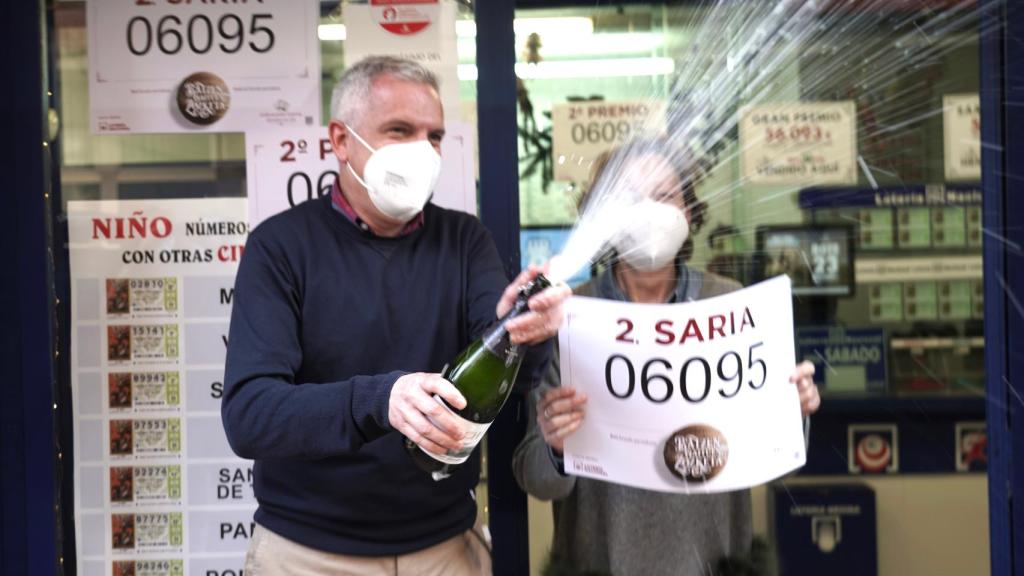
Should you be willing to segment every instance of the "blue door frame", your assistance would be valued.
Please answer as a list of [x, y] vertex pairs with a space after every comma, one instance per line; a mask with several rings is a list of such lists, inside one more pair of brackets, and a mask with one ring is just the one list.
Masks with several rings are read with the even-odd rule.
[[997, 144], [983, 148], [984, 224], [985, 338], [986, 346], [989, 504], [992, 575], [1024, 575], [1024, 460], [1024, 355], [1024, 291], [1024, 231], [1020, 223], [1024, 210], [1020, 189], [1024, 176], [1024, 85], [1024, 8], [1018, 0], [986, 0], [981, 3], [984, 33], [980, 38], [981, 70], [982, 140]]
[[[478, 126], [485, 127], [479, 136], [479, 162], [480, 218], [492, 233], [508, 275], [513, 278], [520, 270], [518, 176], [515, 56], [513, 21], [515, 9], [515, 0], [477, 0], [476, 5], [478, 89]], [[527, 500], [513, 478], [510, 464], [514, 450], [525, 433], [525, 394], [516, 390], [508, 400], [487, 437], [488, 516], [493, 542], [493, 574], [503, 576], [515, 576], [529, 574], [529, 550]]]
[[[0, 92], [0, 109], [7, 111], [7, 133], [2, 145], [7, 202], [0, 214], [0, 243], [8, 257], [0, 272], [0, 364], [5, 367], [0, 398], [0, 574], [60, 574], [60, 534], [69, 539], [74, 533], [69, 521], [60, 525], [55, 507], [60, 489], [56, 441], [71, 424], [66, 405], [54, 410], [53, 380], [64, 360], [55, 361], [54, 318], [68, 304], [55, 299], [67, 277], [63, 242], [54, 242], [51, 232], [53, 192], [50, 187], [55, 154], [45, 145], [47, 32], [42, 0], [2, 2], [2, 74], [17, 89]], [[1024, 470], [1024, 433], [1016, 423], [1024, 421], [1024, 239], [1024, 200], [1019, 189], [1024, 179], [1024, 7], [1014, 0], [981, 0], [987, 33], [981, 37], [982, 127], [984, 141], [1002, 144], [984, 147], [983, 178], [985, 213], [986, 366], [988, 374], [989, 492], [992, 575], [1024, 576], [1024, 497]], [[513, 21], [515, 0], [477, 2], [478, 117], [488, 133], [480, 141], [481, 218], [492, 232], [509, 274], [518, 271], [519, 228]], [[517, 488], [510, 471], [511, 454], [525, 430], [523, 395], [516, 395], [489, 436], [489, 513], [494, 542], [494, 574], [528, 574], [528, 532], [525, 496]], [[74, 562], [68, 562], [64, 572], [74, 573]]]

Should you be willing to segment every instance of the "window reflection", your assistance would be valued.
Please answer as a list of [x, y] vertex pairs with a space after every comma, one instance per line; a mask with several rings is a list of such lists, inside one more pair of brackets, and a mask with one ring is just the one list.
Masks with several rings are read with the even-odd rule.
[[[972, 8], [961, 5], [888, 11], [865, 1], [832, 18], [833, 27], [778, 66], [772, 94], [761, 103], [852, 102], [857, 136], [855, 178], [845, 185], [754, 185], [744, 179], [741, 161], [742, 145], [733, 137], [696, 191], [701, 199], [710, 198], [706, 226], [694, 238], [693, 266], [750, 285], [793, 257], [807, 283], [794, 301], [798, 357], [816, 361], [824, 408], [813, 420], [808, 465], [801, 474], [753, 491], [753, 531], [779, 547], [782, 513], [819, 487], [829, 487], [835, 499], [862, 497], [837, 488], [852, 483], [869, 490], [877, 517], [871, 528], [877, 536], [878, 573], [935, 574], [986, 573], [988, 564], [986, 477], [962, 471], [985, 469], [977, 456], [984, 441], [984, 366], [981, 201], [976, 152], [950, 144], [951, 113], [975, 113], [961, 128], [977, 137], [978, 22]], [[688, 7], [653, 4], [638, 6], [519, 10], [516, 18], [588, 18], [594, 26], [590, 31], [517, 38], [520, 114], [520, 195], [524, 256], [535, 262], [560, 251], [576, 220], [575, 201], [590, 186], [586, 179], [561, 179], [552, 140], [558, 138], [559, 107], [576, 102], [670, 101], [695, 36], [694, 24], [715, 4]], [[544, 565], [554, 529], [548, 503], [530, 499], [531, 564], [537, 572]], [[813, 513], [818, 549], [838, 550], [857, 539], [855, 520]], [[930, 529], [939, 519], [957, 518], [955, 534]], [[871, 454], [882, 456], [886, 463], [875, 471]], [[459, 52], [469, 54], [470, 39], [464, 37]]]

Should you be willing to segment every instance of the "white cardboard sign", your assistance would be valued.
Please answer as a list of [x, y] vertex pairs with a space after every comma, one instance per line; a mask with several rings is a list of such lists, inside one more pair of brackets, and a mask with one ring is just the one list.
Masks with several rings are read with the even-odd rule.
[[566, 321], [559, 335], [563, 385], [572, 385], [588, 395], [587, 414], [580, 428], [565, 440], [565, 466], [567, 473], [663, 492], [695, 493], [731, 491], [764, 483], [804, 465], [806, 456], [797, 388], [789, 380], [795, 365], [790, 280], [781, 276], [726, 295], [685, 304], [652, 305], [573, 297], [567, 304]]
[[779, 185], [857, 185], [857, 151], [856, 106], [853, 101], [832, 102], [802, 102], [749, 106], [740, 111], [739, 132], [741, 171], [743, 178], [752, 184]]
[[416, 61], [436, 74], [440, 82], [440, 94], [447, 120], [460, 120], [457, 42], [455, 29], [456, 3], [450, 0], [371, 0], [368, 4], [361, 5], [349, 3], [344, 4], [344, 20], [346, 24], [345, 56], [346, 67], [350, 67], [363, 58], [373, 55], [388, 55]]
[[980, 102], [978, 94], [957, 94], [943, 96], [945, 155], [945, 175], [947, 181], [960, 181], [964, 180], [977, 181], [981, 180], [981, 145]]
[[258, 127], [320, 125], [320, 54], [316, 32], [319, 12], [318, 2], [273, 0], [255, 3], [190, 3], [167, 0], [89, 0], [87, 10], [91, 130], [96, 133], [240, 132]]
[[554, 172], [554, 179], [577, 182], [591, 182], [594, 163], [602, 153], [639, 136], [656, 136], [665, 134], [665, 108], [663, 102], [648, 100], [611, 102], [598, 101], [557, 104], [552, 106], [552, 129]]
[[71, 374], [74, 444], [76, 559], [78, 574], [146, 574], [159, 575], [204, 574], [199, 565], [241, 568], [251, 537], [255, 507], [252, 462], [237, 458], [228, 443], [219, 414], [235, 275], [248, 235], [243, 198], [69, 202], [68, 210], [71, 286]]

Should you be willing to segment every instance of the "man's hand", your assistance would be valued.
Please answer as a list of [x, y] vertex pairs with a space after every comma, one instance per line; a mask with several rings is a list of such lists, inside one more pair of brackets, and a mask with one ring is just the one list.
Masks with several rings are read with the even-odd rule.
[[394, 383], [389, 400], [389, 421], [393, 428], [427, 451], [437, 454], [443, 454], [461, 449], [464, 433], [457, 418], [432, 396], [436, 394], [457, 409], [465, 408], [466, 401], [454, 385], [437, 374], [413, 373], [401, 377]]
[[[530, 312], [522, 315], [506, 324], [513, 344], [536, 344], [554, 336], [557, 332], [563, 320], [563, 303], [572, 293], [570, 288], [564, 284], [556, 284], [533, 296], [529, 301]], [[531, 265], [518, 276], [506, 289], [497, 306], [496, 313], [499, 318], [503, 316], [512, 308], [521, 286], [531, 281], [541, 272], [547, 272], [547, 265], [540, 267]]]
[[796, 383], [800, 399], [801, 409], [802, 416], [806, 416], [812, 414], [817, 411], [820, 406], [821, 400], [819, 392], [817, 387], [813, 380], [815, 372], [815, 367], [813, 362], [805, 361], [797, 365], [793, 373], [790, 378], [790, 383]]
[[587, 399], [586, 395], [571, 387], [557, 387], [546, 392], [537, 406], [537, 422], [546, 442], [557, 454], [561, 454], [564, 448], [564, 439], [577, 430], [585, 417], [585, 406]]

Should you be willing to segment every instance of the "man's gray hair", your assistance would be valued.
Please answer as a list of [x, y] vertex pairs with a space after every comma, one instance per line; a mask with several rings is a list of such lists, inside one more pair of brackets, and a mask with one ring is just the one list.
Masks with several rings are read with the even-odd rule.
[[343, 73], [333, 89], [331, 103], [331, 118], [350, 124], [355, 123], [362, 114], [370, 97], [374, 80], [383, 75], [390, 76], [398, 79], [427, 85], [440, 93], [438, 80], [435, 74], [414, 61], [388, 56], [371, 56], [361, 60]]

